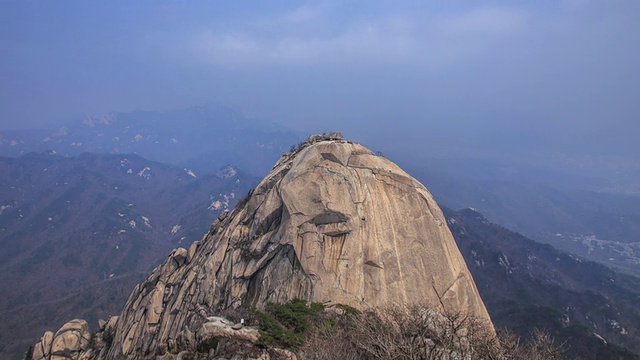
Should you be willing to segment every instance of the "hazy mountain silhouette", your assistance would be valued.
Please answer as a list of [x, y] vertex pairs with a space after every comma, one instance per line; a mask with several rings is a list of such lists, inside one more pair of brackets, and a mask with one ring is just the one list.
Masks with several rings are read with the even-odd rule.
[[198, 173], [212, 173], [222, 165], [231, 164], [257, 175], [264, 175], [275, 160], [293, 144], [298, 142], [300, 137], [293, 132], [278, 125], [249, 118], [230, 108], [214, 105], [208, 105], [165, 112], [137, 111], [128, 113], [113, 113], [70, 122], [62, 127], [46, 130], [10, 130], [0, 131], [0, 155], [9, 156], [19, 156], [29, 152], [53, 151], [64, 156], [72, 156], [87, 152], [120, 154], [127, 153], [135, 153], [148, 159], [188, 167]]

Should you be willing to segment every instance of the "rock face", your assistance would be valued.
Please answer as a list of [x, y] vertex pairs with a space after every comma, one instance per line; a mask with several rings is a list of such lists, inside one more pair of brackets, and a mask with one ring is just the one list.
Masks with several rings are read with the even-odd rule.
[[90, 359], [92, 352], [89, 346], [91, 335], [86, 321], [76, 319], [68, 322], [64, 325], [54, 334], [51, 332], [46, 332], [40, 341], [34, 346], [33, 353], [33, 359], [38, 360], [45, 359], [50, 360], [77, 359]]
[[295, 297], [316, 302], [342, 303], [362, 310], [387, 306], [419, 303], [452, 311], [461, 310], [491, 322], [471, 276], [447, 226], [443, 214], [427, 189], [393, 163], [358, 144], [343, 140], [339, 132], [322, 136], [313, 136], [298, 148], [282, 157], [263, 181], [231, 213], [225, 212], [216, 220], [202, 240], [193, 244], [189, 250], [178, 249], [141, 284], [134, 289], [117, 323], [112, 346], [100, 357], [111, 359], [122, 357], [140, 359], [156, 354], [195, 349], [198, 338], [213, 331], [212, 316], [229, 307], [247, 306], [260, 308], [270, 301], [282, 303]]

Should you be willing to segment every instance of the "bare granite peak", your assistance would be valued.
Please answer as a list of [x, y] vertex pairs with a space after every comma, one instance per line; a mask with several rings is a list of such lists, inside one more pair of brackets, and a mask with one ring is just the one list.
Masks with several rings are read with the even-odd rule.
[[[442, 212], [428, 190], [419, 182], [386, 158], [376, 155], [362, 145], [343, 139], [339, 132], [312, 136], [283, 156], [254, 190], [230, 212], [223, 212], [200, 242], [195, 242], [187, 249], [178, 248], [141, 284], [134, 289], [120, 316], [111, 321], [112, 342], [92, 358], [103, 359], [152, 359], [157, 354], [177, 354], [183, 351], [195, 351], [199, 342], [206, 341], [203, 334], [217, 333], [227, 337], [240, 336], [253, 339], [253, 332], [237, 334], [221, 325], [225, 322], [216, 317], [228, 308], [247, 307], [263, 308], [267, 302], [283, 302], [296, 298], [308, 301], [348, 305], [360, 310], [416, 304], [465, 312], [490, 323], [490, 319], [469, 271], [448, 227]], [[52, 343], [49, 335], [39, 343], [39, 354], [48, 354], [43, 345]]]

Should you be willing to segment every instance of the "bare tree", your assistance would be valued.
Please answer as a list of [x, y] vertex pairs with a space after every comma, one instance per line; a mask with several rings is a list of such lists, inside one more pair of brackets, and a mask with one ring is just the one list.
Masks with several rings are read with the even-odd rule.
[[563, 360], [563, 347], [556, 345], [549, 333], [536, 330], [527, 343], [509, 331], [500, 330], [496, 333], [491, 325], [478, 318], [462, 312], [438, 311], [425, 306], [414, 305], [403, 308], [390, 307], [357, 315], [327, 315], [334, 320], [333, 326], [315, 326], [310, 332], [300, 354], [301, 359], [325, 360], [338, 358], [349, 360], [353, 359], [442, 360], [474, 360], [478, 359], [495, 360]]

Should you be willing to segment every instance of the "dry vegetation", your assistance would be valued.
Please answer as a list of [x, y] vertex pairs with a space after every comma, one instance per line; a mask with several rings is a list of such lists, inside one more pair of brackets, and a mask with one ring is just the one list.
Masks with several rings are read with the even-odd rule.
[[[525, 342], [508, 330], [500, 330], [496, 333], [491, 325], [461, 312], [437, 311], [417, 304], [406, 308], [385, 308], [378, 311], [361, 313], [351, 307], [340, 304], [326, 308], [323, 304], [316, 303], [308, 304], [298, 298], [283, 304], [269, 303], [264, 311], [243, 311], [242, 316], [260, 328], [261, 338], [257, 345], [267, 349], [282, 348], [293, 350], [300, 359], [323, 360], [343, 359], [416, 360], [473, 360], [477, 359], [500, 360], [564, 360], [563, 344], [556, 344], [551, 336], [545, 331], [535, 330]], [[227, 313], [228, 318], [240, 318]]]
[[[182, 359], [209, 359], [212, 355], [237, 358], [254, 358], [266, 352], [274, 359], [291, 359], [292, 353], [296, 354], [298, 359], [323, 360], [474, 360], [478, 359], [497, 360], [563, 360], [563, 345], [557, 345], [548, 333], [535, 330], [528, 341], [524, 342], [512, 333], [505, 331], [495, 332], [491, 325], [460, 312], [439, 312], [424, 306], [416, 305], [405, 308], [385, 308], [378, 311], [361, 313], [349, 306], [338, 304], [328, 307], [320, 303], [310, 303], [297, 298], [285, 303], [268, 303], [263, 310], [241, 308], [224, 310], [221, 315], [235, 322], [245, 319], [247, 324], [257, 326], [261, 337], [257, 343], [223, 337], [214, 339], [210, 342], [194, 343], [192, 348], [176, 349], [172, 354], [183, 354]], [[104, 346], [110, 347], [113, 333], [107, 331], [92, 335], [94, 355], [100, 353]], [[30, 358], [28, 353], [24, 359]]]
[[[371, 312], [354, 315], [325, 314], [319, 325], [311, 328], [306, 336], [306, 341], [299, 351], [301, 358], [317, 360], [342, 359], [425, 359], [495, 359], [549, 360], [564, 359], [562, 345], [557, 345], [548, 333], [541, 331], [535, 331], [528, 342], [524, 343], [512, 333], [505, 331], [494, 332], [492, 328], [472, 317], [459, 313], [439, 313], [421, 306], [413, 306], [403, 310], [388, 308], [375, 313]], [[334, 322], [325, 320], [330, 317]]]

